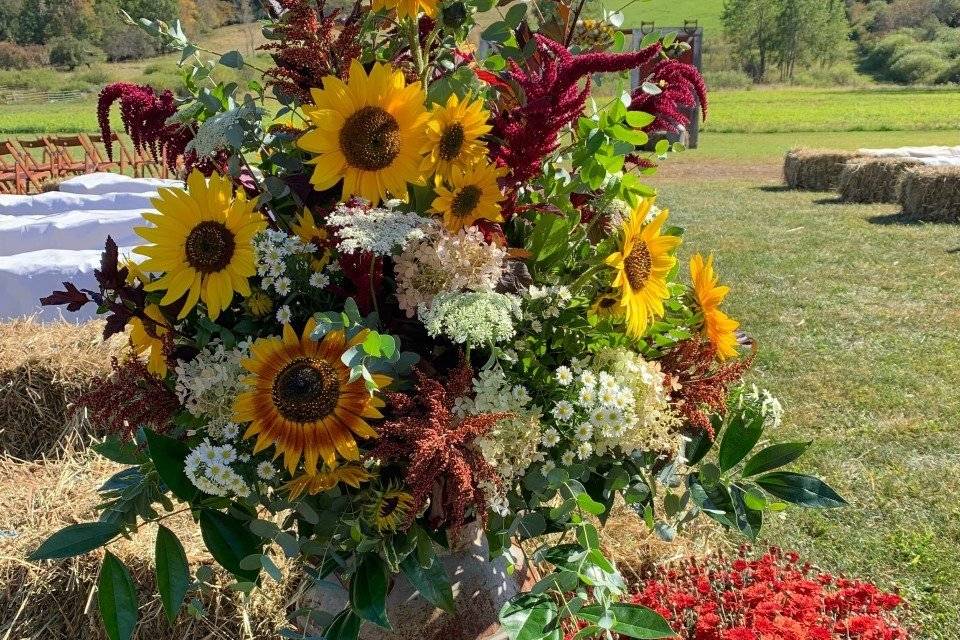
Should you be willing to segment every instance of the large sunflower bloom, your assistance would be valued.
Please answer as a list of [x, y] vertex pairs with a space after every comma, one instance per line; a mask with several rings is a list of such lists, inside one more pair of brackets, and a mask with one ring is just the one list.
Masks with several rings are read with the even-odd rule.
[[408, 183], [423, 184], [421, 147], [428, 115], [424, 105], [425, 95], [419, 84], [407, 85], [402, 73], [385, 64], [375, 63], [369, 76], [357, 60], [352, 61], [348, 84], [333, 75], [323, 78], [323, 89], [310, 90], [315, 105], [303, 107], [314, 128], [299, 138], [298, 146], [316, 156], [309, 161], [315, 167], [310, 181], [318, 191], [329, 189], [343, 179], [342, 200], [355, 195], [377, 204], [389, 194], [399, 198], [406, 198]]
[[443, 184], [437, 185], [437, 195], [432, 204], [432, 209], [443, 216], [444, 225], [450, 232], [455, 232], [465, 227], [469, 227], [479, 219], [484, 219], [496, 222], [503, 220], [499, 203], [503, 198], [496, 179], [504, 174], [502, 169], [498, 169], [492, 164], [486, 163], [471, 167], [465, 171], [454, 172], [449, 188]]
[[696, 254], [691, 258], [690, 267], [694, 296], [704, 318], [704, 332], [716, 350], [718, 359], [723, 360], [737, 355], [737, 337], [735, 331], [739, 327], [739, 323], [720, 310], [719, 306], [729, 293], [729, 286], [718, 286], [718, 277], [714, 272], [712, 255], [705, 260], [702, 255]]
[[146, 319], [134, 316], [130, 321], [131, 328], [130, 335], [130, 342], [134, 352], [138, 355], [149, 351], [147, 366], [149, 372], [162, 378], [166, 376], [168, 369], [164, 350], [165, 344], [164, 336], [169, 332], [168, 323], [157, 304], [146, 304], [144, 312]]
[[[302, 457], [306, 475], [318, 475], [318, 460], [331, 469], [337, 466], [337, 457], [353, 461], [360, 460], [356, 439], [377, 436], [365, 419], [383, 417], [379, 410], [385, 403], [368, 392], [361, 377], [350, 383], [350, 370], [340, 361], [344, 351], [366, 339], [365, 330], [348, 342], [342, 330], [331, 331], [319, 343], [309, 337], [316, 327], [315, 321], [309, 320], [300, 338], [289, 324], [284, 326], [283, 337], [261, 338], [252, 345], [250, 358], [243, 361], [243, 366], [252, 374], [245, 379], [248, 389], [237, 397], [234, 404], [234, 419], [238, 422], [249, 422], [244, 438], [256, 437], [255, 454], [271, 446], [275, 446], [275, 456], [283, 455], [285, 468], [293, 475]], [[374, 375], [375, 382], [382, 387], [390, 381], [387, 376]]]
[[395, 9], [399, 18], [408, 17], [416, 18], [420, 11], [431, 17], [435, 16], [437, 12], [438, 0], [372, 0], [372, 8], [374, 11]]
[[325, 228], [317, 224], [312, 213], [309, 209], [304, 209], [290, 229], [303, 241], [314, 245], [315, 251], [311, 259], [311, 268], [315, 271], [322, 271], [329, 264], [332, 252], [327, 243], [330, 234]]
[[661, 235], [661, 229], [668, 216], [668, 211], [664, 210], [649, 224], [643, 225], [653, 201], [645, 199], [631, 214], [622, 227], [622, 243], [620, 252], [611, 254], [606, 260], [606, 264], [614, 268], [616, 272], [611, 286], [620, 291], [620, 306], [624, 312], [628, 334], [634, 337], [642, 337], [653, 319], [664, 314], [663, 301], [669, 297], [666, 277], [676, 264], [676, 259], [671, 253], [681, 242], [679, 237]]
[[248, 279], [256, 273], [255, 258], [251, 242], [254, 235], [266, 227], [265, 219], [254, 210], [254, 203], [239, 192], [234, 198], [230, 177], [213, 174], [207, 181], [199, 171], [193, 171], [187, 181], [188, 189], [160, 188], [158, 198], [151, 200], [157, 211], [143, 214], [144, 218], [155, 226], [135, 228], [136, 233], [153, 244], [137, 247], [134, 252], [148, 257], [139, 265], [142, 272], [163, 272], [161, 277], [144, 285], [147, 291], [166, 290], [159, 305], [168, 305], [186, 296], [179, 315], [182, 320], [202, 300], [206, 306], [209, 317], [214, 321], [232, 302], [235, 292], [250, 296]]
[[325, 468], [318, 473], [313, 475], [302, 473], [298, 475], [285, 484], [284, 489], [288, 490], [290, 500], [294, 500], [304, 494], [314, 495], [328, 491], [341, 482], [354, 488], [359, 488], [361, 483], [371, 479], [372, 475], [359, 464], [347, 464], [331, 469]]
[[467, 98], [461, 101], [456, 94], [451, 94], [445, 105], [434, 105], [426, 132], [426, 142], [422, 150], [426, 155], [423, 167], [424, 173], [436, 172], [439, 177], [449, 180], [455, 171], [465, 171], [486, 156], [486, 145], [479, 139], [493, 128], [488, 123], [489, 114], [484, 108], [482, 100], [471, 101]]

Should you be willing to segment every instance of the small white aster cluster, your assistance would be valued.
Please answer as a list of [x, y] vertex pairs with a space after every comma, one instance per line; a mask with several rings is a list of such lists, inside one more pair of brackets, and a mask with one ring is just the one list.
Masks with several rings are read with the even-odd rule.
[[267, 291], [273, 290], [281, 297], [287, 296], [292, 290], [292, 281], [288, 272], [288, 260], [292, 257], [298, 257], [306, 261], [316, 249], [312, 243], [307, 243], [297, 236], [292, 236], [278, 230], [267, 230], [258, 234], [254, 238], [253, 243], [256, 259], [257, 274], [262, 277], [261, 284], [262, 288]]
[[518, 296], [493, 292], [481, 291], [460, 293], [442, 293], [434, 297], [432, 306], [421, 305], [418, 312], [428, 334], [433, 337], [444, 335], [454, 342], [473, 347], [483, 345], [491, 345], [511, 339], [515, 334], [514, 320], [521, 318], [521, 305]]
[[211, 495], [222, 496], [234, 495], [244, 497], [250, 495], [250, 488], [243, 478], [232, 466], [239, 458], [237, 451], [233, 446], [228, 444], [218, 445], [211, 443], [209, 439], [205, 439], [188, 454], [185, 460], [185, 472], [189, 480], [200, 490]]
[[407, 212], [395, 210], [401, 201], [393, 200], [385, 202], [385, 208], [352, 207], [342, 203], [327, 217], [326, 224], [335, 229], [335, 234], [339, 240], [338, 248], [342, 252], [348, 254], [367, 252], [380, 256], [386, 256], [403, 249], [412, 241], [424, 239], [429, 231], [437, 228], [437, 222], [414, 212]]
[[758, 408], [763, 416], [766, 424], [768, 428], [779, 428], [783, 413], [783, 408], [780, 402], [772, 393], [765, 389], [759, 388], [754, 384], [749, 387], [744, 387], [738, 399], [738, 406], [750, 405]]
[[530, 318], [529, 325], [534, 334], [543, 331], [543, 324], [541, 320], [552, 320], [558, 318], [562, 310], [566, 308], [572, 299], [572, 295], [568, 287], [562, 285], [556, 286], [541, 286], [531, 285], [523, 294], [524, 317]]
[[486, 241], [479, 229], [472, 227], [450, 234], [438, 226], [422, 239], [411, 241], [395, 262], [398, 304], [410, 318], [419, 310], [431, 307], [439, 294], [458, 292], [493, 292], [502, 277], [506, 256], [506, 250]]
[[474, 441], [485, 459], [503, 479], [508, 486], [513, 479], [522, 477], [530, 465], [543, 460], [543, 453], [539, 451], [541, 409], [534, 404], [526, 388], [518, 384], [511, 384], [501, 368], [482, 369], [473, 381], [474, 398], [462, 397], [455, 400], [454, 411], [458, 417], [488, 413], [510, 412], [511, 417], [501, 420], [488, 432]]
[[195, 151], [200, 158], [205, 158], [213, 156], [222, 149], [231, 148], [237, 146], [230, 141], [229, 133], [231, 129], [237, 129], [241, 134], [245, 122], [259, 122], [264, 114], [264, 110], [253, 105], [243, 104], [233, 109], [210, 117], [198, 126], [194, 137], [186, 147], [186, 151]]
[[234, 349], [226, 349], [222, 342], [214, 339], [189, 362], [179, 361], [176, 367], [177, 379], [175, 389], [180, 401], [191, 415], [206, 419], [208, 434], [217, 441], [235, 440], [239, 433], [239, 427], [232, 422], [233, 408], [233, 399], [246, 388], [243, 381], [246, 372], [241, 365], [242, 360], [249, 357], [249, 344], [243, 342]]
[[[627, 456], [639, 451], [662, 450], [664, 438], [669, 438], [673, 427], [680, 423], [670, 411], [662, 375], [641, 357], [626, 351], [611, 351], [609, 355], [596, 359], [591, 368], [584, 368], [582, 362], [556, 368], [555, 379], [558, 385], [567, 389], [566, 397], [556, 402], [550, 412], [556, 425], [544, 431], [542, 441], [544, 447], [561, 449], [560, 463], [565, 466], [616, 450]], [[544, 471], [548, 473], [553, 466], [548, 464]], [[608, 368], [600, 364], [613, 365]]]

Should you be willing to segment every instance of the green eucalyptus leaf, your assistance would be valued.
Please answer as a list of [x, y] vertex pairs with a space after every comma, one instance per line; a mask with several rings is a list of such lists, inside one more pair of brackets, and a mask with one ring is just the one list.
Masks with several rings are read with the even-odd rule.
[[835, 508], [844, 506], [848, 503], [828, 485], [823, 481], [815, 477], [791, 472], [772, 472], [754, 479], [756, 483], [770, 494], [790, 503], [810, 508]]
[[172, 624], [176, 619], [191, 583], [188, 563], [184, 548], [175, 534], [163, 525], [159, 525], [157, 535], [155, 547], [156, 581], [158, 590], [167, 620]]
[[763, 449], [749, 459], [743, 469], [742, 476], [748, 477], [776, 469], [791, 463], [803, 455], [811, 445], [812, 441], [806, 442], [790, 442], [771, 445]]
[[48, 538], [33, 552], [28, 556], [29, 560], [33, 561], [71, 557], [89, 552], [104, 545], [122, 532], [120, 523], [115, 521], [99, 521], [71, 525], [56, 532]]
[[110, 640], [128, 640], [132, 637], [137, 624], [138, 614], [137, 592], [128, 570], [116, 556], [106, 551], [98, 580], [98, 603], [105, 632]]

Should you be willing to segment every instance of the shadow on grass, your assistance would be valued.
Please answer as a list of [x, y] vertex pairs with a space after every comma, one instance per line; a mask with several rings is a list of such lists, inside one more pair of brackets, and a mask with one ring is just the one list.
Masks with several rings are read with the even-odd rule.
[[883, 225], [902, 225], [915, 226], [923, 224], [948, 224], [944, 223], [927, 222], [916, 217], [905, 213], [901, 211], [896, 213], [872, 216], [866, 219], [872, 224]]
[[789, 191], [793, 190], [791, 188], [785, 185], [762, 185], [754, 187], [755, 190], [764, 191], [762, 192], [780, 193]]
[[827, 197], [814, 200], [812, 204], [825, 205], [845, 205], [850, 204], [838, 196], [834, 196], [830, 197]]

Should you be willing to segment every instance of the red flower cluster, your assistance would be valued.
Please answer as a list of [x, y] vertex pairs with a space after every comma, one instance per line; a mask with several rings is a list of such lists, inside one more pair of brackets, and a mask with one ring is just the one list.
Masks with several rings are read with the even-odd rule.
[[904, 602], [899, 596], [882, 591], [871, 583], [832, 576], [800, 561], [797, 554], [772, 548], [758, 558], [750, 559], [747, 548], [743, 548], [734, 560], [719, 555], [703, 560], [688, 560], [680, 564], [652, 571], [641, 583], [631, 602], [651, 608], [665, 617], [682, 640], [909, 640], [910, 634], [897, 620], [892, 612]]
[[633, 91], [629, 110], [643, 111], [655, 116], [655, 120], [645, 127], [644, 131], [677, 131], [679, 126], [688, 126], [691, 120], [684, 111], [695, 107], [698, 99], [704, 120], [706, 119], [708, 102], [706, 86], [700, 73], [694, 66], [672, 59], [661, 59], [653, 67], [642, 79], [659, 87], [661, 93], [653, 94], [644, 91], [642, 85]]
[[[582, 113], [590, 90], [590, 74], [621, 72], [648, 64], [661, 52], [661, 46], [656, 44], [636, 52], [615, 54], [605, 53], [572, 54], [562, 45], [539, 34], [535, 34], [536, 52], [528, 59], [525, 70], [511, 59], [508, 71], [498, 76], [480, 71], [477, 75], [500, 90], [500, 99], [491, 121], [493, 142], [490, 153], [492, 158], [510, 169], [509, 181], [513, 184], [522, 183], [539, 174], [543, 159], [557, 149], [559, 132]], [[578, 83], [585, 76], [588, 80], [582, 89]]]
[[178, 110], [172, 91], [166, 90], [159, 94], [150, 86], [119, 82], [105, 86], [99, 95], [97, 107], [98, 121], [108, 156], [112, 161], [112, 132], [109, 120], [110, 107], [119, 100], [121, 119], [125, 130], [138, 150], [150, 153], [156, 161], [163, 160], [171, 170], [176, 170], [178, 158], [184, 155], [185, 146], [193, 139], [194, 133], [190, 127], [180, 124], [168, 124], [167, 120]]
[[498, 475], [472, 445], [475, 438], [484, 434], [497, 422], [508, 415], [495, 413], [477, 415], [458, 420], [452, 412], [455, 399], [464, 395], [472, 384], [473, 370], [467, 363], [463, 363], [446, 376], [446, 385], [416, 369], [417, 394], [395, 393], [385, 394], [393, 417], [378, 427], [379, 441], [368, 457], [388, 462], [399, 461], [407, 463], [403, 482], [412, 490], [415, 506], [409, 517], [411, 522], [430, 498], [431, 502], [431, 526], [439, 527], [445, 524], [454, 537], [466, 523], [467, 509], [472, 506], [478, 520], [485, 521], [488, 499], [479, 485], [485, 482], [498, 483]]
[[260, 49], [271, 51], [276, 67], [268, 71], [274, 85], [302, 104], [312, 104], [310, 89], [318, 86], [324, 76], [335, 75], [344, 80], [348, 78], [350, 62], [353, 58], [360, 58], [360, 45], [358, 37], [361, 26], [358, 13], [351, 14], [342, 25], [336, 24], [342, 9], [336, 8], [324, 17], [324, 0], [276, 0], [275, 4], [279, 9], [278, 21], [273, 31], [273, 38], [278, 41], [264, 45]]

